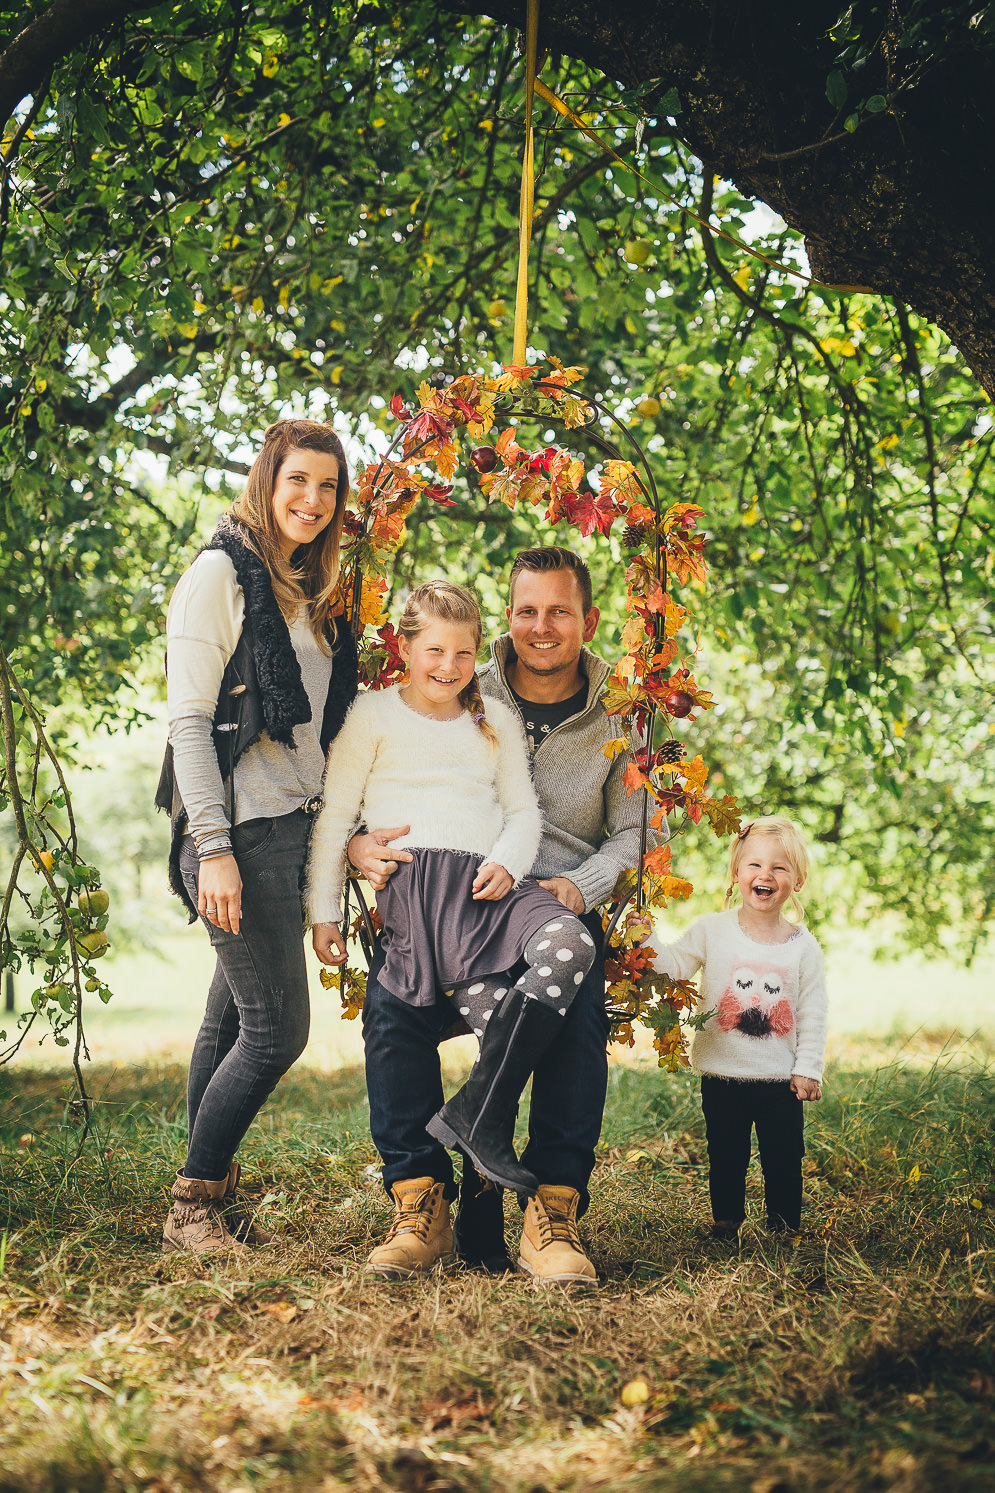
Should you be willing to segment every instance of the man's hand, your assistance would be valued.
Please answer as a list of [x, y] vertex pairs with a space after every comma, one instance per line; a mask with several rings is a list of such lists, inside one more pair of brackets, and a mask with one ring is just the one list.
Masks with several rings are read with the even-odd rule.
[[344, 963], [347, 957], [346, 947], [337, 923], [321, 923], [314, 925], [312, 932], [312, 945], [319, 960], [326, 965], [335, 966]]
[[390, 849], [390, 840], [409, 832], [410, 826], [405, 826], [355, 834], [348, 843], [347, 852], [350, 862], [375, 891], [382, 889], [400, 862], [410, 862], [413, 858], [407, 851]]
[[817, 1081], [808, 1077], [796, 1074], [791, 1077], [790, 1086], [792, 1091], [800, 1101], [819, 1101], [822, 1096], [821, 1084]]
[[551, 892], [561, 904], [571, 912], [579, 915], [584, 913], [585, 909], [584, 899], [576, 885], [566, 877], [557, 877], [545, 880], [540, 880], [538, 884]]
[[200, 863], [198, 878], [198, 912], [214, 925], [233, 934], [238, 934], [240, 922], [242, 883], [236, 860], [232, 853], [205, 859]]
[[472, 887], [473, 900], [502, 900], [514, 885], [514, 881], [507, 869], [495, 862], [488, 861], [481, 865]]

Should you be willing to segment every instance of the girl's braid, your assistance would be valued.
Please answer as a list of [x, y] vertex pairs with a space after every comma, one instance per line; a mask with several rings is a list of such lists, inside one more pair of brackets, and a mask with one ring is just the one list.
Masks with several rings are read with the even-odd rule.
[[496, 748], [498, 744], [498, 736], [486, 718], [483, 699], [480, 690], [476, 669], [470, 681], [460, 693], [459, 699], [464, 708], [469, 711], [482, 733], [492, 746]]

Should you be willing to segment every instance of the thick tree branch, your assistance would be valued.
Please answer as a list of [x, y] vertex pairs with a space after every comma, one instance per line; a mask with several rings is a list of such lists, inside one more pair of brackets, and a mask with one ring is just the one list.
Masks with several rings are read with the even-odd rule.
[[[813, 276], [831, 288], [866, 288], [901, 301], [942, 328], [957, 345], [987, 392], [995, 398], [995, 234], [991, 231], [995, 170], [989, 144], [995, 125], [995, 48], [963, 8], [952, 17], [948, 31], [925, 56], [898, 50], [894, 36], [872, 37], [863, 72], [846, 82], [845, 129], [839, 132], [840, 108], [826, 99], [827, 78], [837, 66], [838, 45], [829, 34], [835, 14], [827, 5], [800, 7], [785, 0], [720, 0], [690, 5], [668, 0], [648, 7], [643, 0], [542, 0], [540, 45], [586, 62], [629, 88], [652, 82], [654, 98], [674, 89], [678, 95], [677, 132], [692, 151], [747, 195], [763, 200], [804, 236]], [[524, 9], [519, 0], [442, 0], [454, 12], [484, 14], [519, 30]], [[883, 107], [863, 107], [872, 95]]]
[[81, 43], [114, 22], [128, 15], [147, 12], [158, 7], [147, 0], [56, 0], [25, 27], [0, 56], [0, 118], [6, 123], [22, 99], [34, 91], [49, 69]]

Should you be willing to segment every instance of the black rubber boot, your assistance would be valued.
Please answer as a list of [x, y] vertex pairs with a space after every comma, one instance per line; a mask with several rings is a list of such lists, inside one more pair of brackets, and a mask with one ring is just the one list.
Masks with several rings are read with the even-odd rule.
[[486, 1027], [478, 1059], [464, 1085], [426, 1125], [427, 1132], [448, 1147], [466, 1153], [481, 1175], [521, 1197], [534, 1196], [539, 1185], [534, 1175], [520, 1165], [511, 1143], [519, 1098], [534, 1068], [563, 1025], [557, 1009], [524, 994], [514, 986], [494, 1010]]
[[482, 1178], [468, 1157], [464, 1156], [458, 1207], [454, 1223], [454, 1241], [457, 1258], [466, 1264], [492, 1274], [511, 1273], [515, 1268], [506, 1250], [501, 1189], [492, 1182]]

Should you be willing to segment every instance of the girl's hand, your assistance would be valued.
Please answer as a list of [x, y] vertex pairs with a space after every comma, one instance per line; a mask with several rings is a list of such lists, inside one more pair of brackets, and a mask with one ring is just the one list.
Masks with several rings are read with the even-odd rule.
[[198, 912], [215, 926], [237, 935], [239, 931], [241, 907], [242, 883], [236, 860], [232, 853], [206, 859], [200, 862], [198, 880]]
[[481, 865], [472, 886], [473, 900], [502, 900], [514, 886], [514, 880], [506, 868], [489, 860]]
[[797, 1074], [792, 1076], [790, 1083], [791, 1090], [800, 1101], [819, 1101], [822, 1096], [821, 1084], [816, 1080]]
[[315, 924], [312, 931], [312, 946], [319, 960], [325, 965], [336, 966], [344, 963], [347, 957], [346, 947], [337, 922]]

